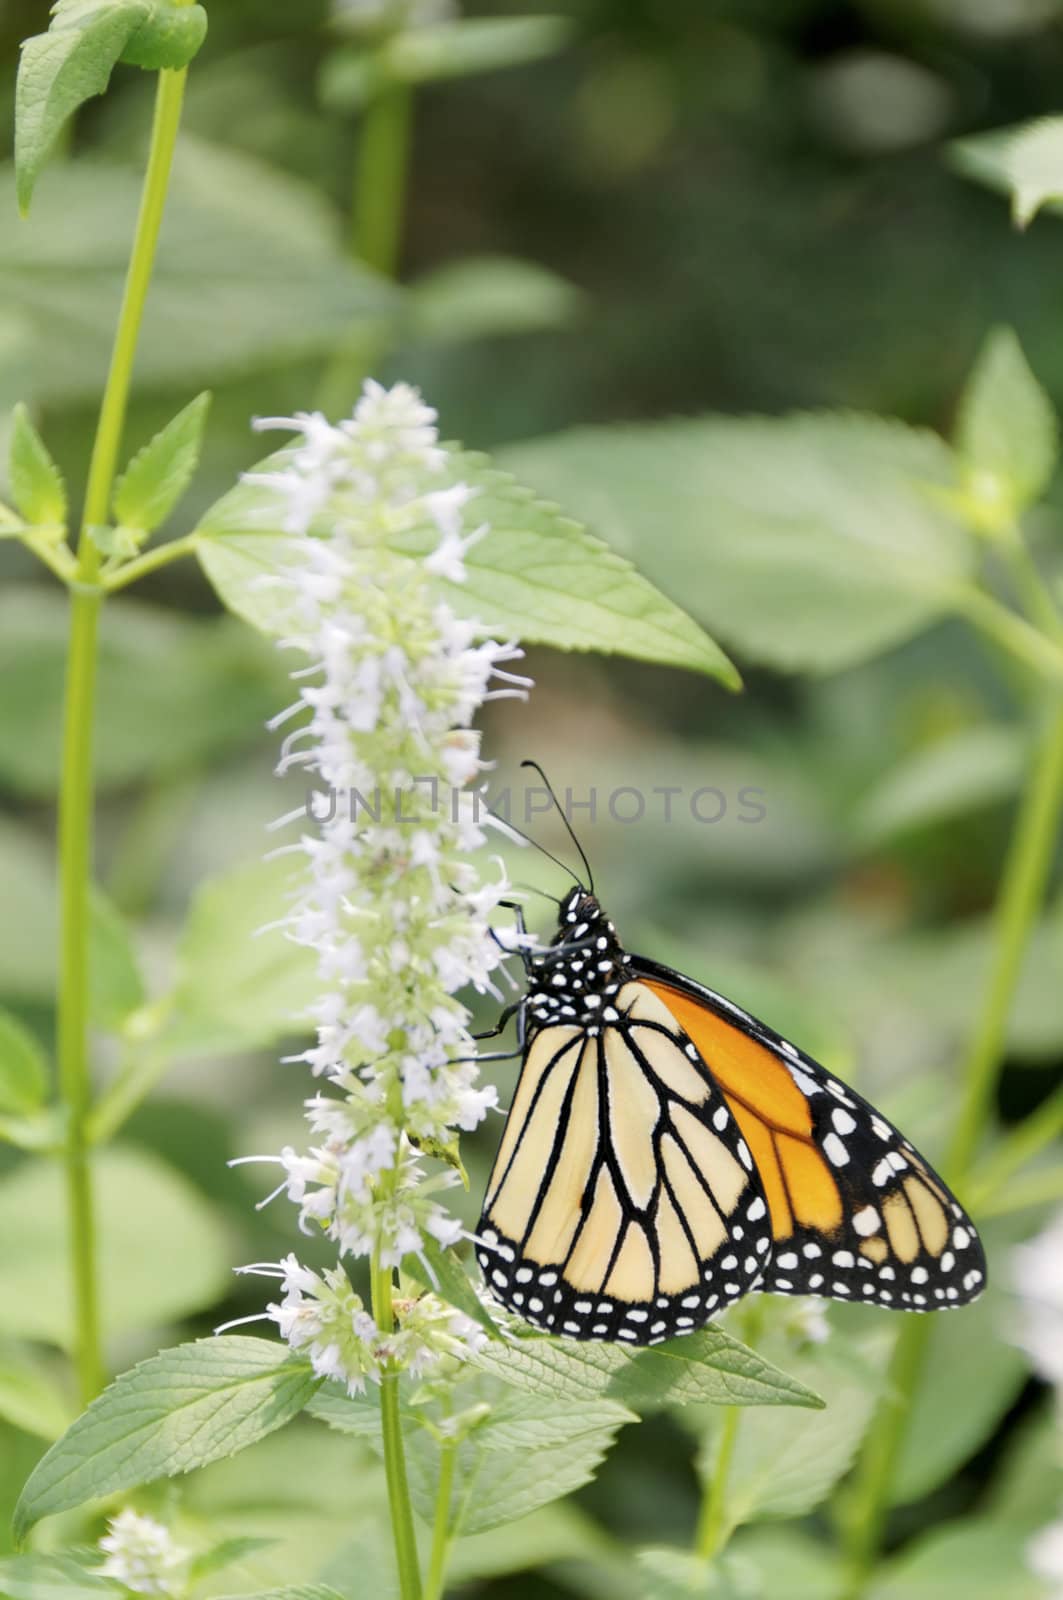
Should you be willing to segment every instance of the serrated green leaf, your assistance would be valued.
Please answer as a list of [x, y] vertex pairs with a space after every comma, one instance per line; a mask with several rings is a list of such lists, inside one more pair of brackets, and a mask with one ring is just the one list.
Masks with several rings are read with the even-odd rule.
[[32, 1554], [0, 1560], [0, 1592], [6, 1600], [102, 1600], [106, 1597], [127, 1596], [129, 1591], [116, 1582], [99, 1576], [76, 1559], [68, 1556]]
[[445, 1249], [434, 1239], [426, 1235], [422, 1240], [420, 1249], [425, 1261], [418, 1256], [407, 1257], [403, 1263], [403, 1270], [415, 1278], [427, 1288], [437, 1292], [452, 1305], [474, 1320], [489, 1333], [498, 1336], [498, 1329], [476, 1291], [461, 1262], [450, 1249]]
[[998, 327], [986, 337], [962, 398], [957, 421], [956, 444], [965, 469], [965, 490], [976, 506], [984, 506], [990, 528], [997, 517], [1004, 526], [1022, 509], [1039, 498], [1053, 476], [1059, 452], [1058, 420], [1051, 402], [1030, 369], [1015, 333], [1008, 327]]
[[[515, 1521], [591, 1481], [621, 1426], [639, 1420], [633, 1412], [613, 1402], [601, 1400], [545, 1400], [539, 1396], [524, 1395], [501, 1398], [485, 1422], [457, 1447], [449, 1521], [453, 1535], [473, 1535]], [[416, 1511], [429, 1523], [432, 1519], [438, 1491], [439, 1443], [423, 1430], [409, 1437], [407, 1452], [411, 1491]]]
[[[379, 1439], [381, 1432], [381, 1423], [378, 1397], [372, 1394], [348, 1395], [333, 1384], [326, 1384], [313, 1395], [305, 1408], [308, 1415], [324, 1423], [337, 1432], [372, 1440]], [[420, 1426], [422, 1420], [418, 1414], [403, 1406], [399, 1412], [411, 1426]]]
[[198, 887], [179, 941], [177, 982], [170, 998], [170, 1018], [158, 1044], [165, 1052], [189, 1054], [270, 1043], [306, 1028], [305, 1015], [321, 989], [313, 951], [292, 945], [277, 923], [287, 914], [292, 876], [291, 862], [275, 860], [242, 864]]
[[816, 1394], [719, 1329], [711, 1328], [633, 1353], [615, 1344], [575, 1341], [532, 1336], [489, 1345], [471, 1358], [474, 1364], [515, 1387], [543, 1395], [583, 1398], [591, 1395], [615, 1400], [640, 1413], [666, 1405], [705, 1401], [727, 1405], [795, 1405], [820, 1409], [824, 1403]]
[[974, 539], [942, 505], [940, 497], [955, 484], [955, 461], [947, 445], [936, 435], [879, 417], [826, 413], [773, 418], [722, 418], [585, 429], [509, 447], [500, 454], [502, 463], [537, 491], [557, 499], [667, 591], [681, 596], [694, 615], [729, 645], [773, 667], [826, 673], [863, 661], [911, 636], [955, 609], [957, 591], [968, 582], [979, 557]]
[[955, 141], [950, 148], [954, 164], [968, 176], [989, 186], [1011, 194], [1013, 219], [1019, 227], [1026, 227], [1042, 207], [1063, 202], [1063, 117], [1048, 117]]
[[[451, 448], [445, 470], [424, 487], [442, 488], [459, 480], [476, 488], [474, 516], [491, 530], [466, 552], [466, 581], [460, 585], [437, 578], [438, 592], [458, 614], [480, 620], [493, 631], [565, 650], [596, 650], [705, 672], [736, 688], [740, 680], [722, 652], [697, 624], [642, 576], [631, 563], [480, 456]], [[296, 541], [283, 535], [276, 526], [277, 498], [263, 484], [243, 482], [214, 505], [199, 522], [197, 552], [205, 572], [227, 607], [263, 631], [282, 633], [288, 628], [291, 598], [282, 587], [261, 584], [262, 575], [277, 573], [297, 559]], [[438, 543], [438, 531], [423, 528], [403, 538], [395, 547], [413, 558], [426, 557]], [[288, 458], [283, 450], [259, 465], [255, 475], [281, 469]]]
[[8, 466], [8, 477], [13, 500], [24, 521], [32, 526], [59, 526], [64, 525], [67, 511], [67, 496], [62, 476], [30, 418], [27, 408], [21, 402], [13, 410]]
[[199, 4], [182, 4], [177, 0], [153, 0], [148, 15], [130, 37], [121, 55], [122, 62], [150, 71], [183, 69], [193, 60], [205, 40], [208, 24], [206, 10]]
[[113, 503], [115, 515], [122, 526], [150, 533], [162, 524], [174, 509], [190, 483], [197, 468], [211, 397], [206, 391], [184, 408], [134, 456], [115, 486]]
[[34, 1035], [16, 1017], [0, 1010], [0, 1112], [21, 1115], [33, 1113], [43, 1105], [48, 1089], [48, 1063], [43, 1050]]
[[286, 1348], [269, 1341], [230, 1336], [204, 1340], [168, 1350], [139, 1364], [110, 1385], [41, 1460], [24, 1488], [13, 1520], [20, 1539], [43, 1517], [116, 1492], [186, 1472], [236, 1453], [285, 1424], [301, 1410], [319, 1382], [308, 1363], [291, 1357]]
[[[107, 1335], [163, 1325], [189, 1313], [206, 1309], [226, 1290], [232, 1260], [224, 1224], [189, 1181], [147, 1151], [113, 1147], [98, 1153], [94, 1163], [102, 1318]], [[67, 1202], [61, 1165], [38, 1157], [6, 1173], [0, 1183], [0, 1237], [4, 1242], [4, 1268], [20, 1286], [19, 1294], [0, 1296], [0, 1333], [72, 1347], [75, 1341], [75, 1320], [67, 1267]]]
[[[820, 1504], [851, 1465], [872, 1412], [881, 1383], [882, 1360], [874, 1366], [836, 1332], [825, 1345], [785, 1357], [796, 1375], [828, 1396], [824, 1409], [812, 1417], [791, 1407], [758, 1408], [740, 1417], [724, 1485], [722, 1511], [726, 1526], [732, 1529], [760, 1518], [803, 1516]], [[704, 1483], [713, 1478], [723, 1421], [713, 1418], [699, 1453], [698, 1468]]]
[[0, 1417], [25, 1431], [50, 1441], [58, 1437], [73, 1421], [74, 1408], [53, 1376], [26, 1347], [3, 1345], [0, 1349]]
[[26, 40], [22, 47], [16, 92], [15, 155], [18, 203], [23, 215], [28, 211], [36, 181], [65, 122], [84, 102], [106, 90], [113, 69], [128, 42], [150, 12], [147, 0], [58, 0], [48, 32]]

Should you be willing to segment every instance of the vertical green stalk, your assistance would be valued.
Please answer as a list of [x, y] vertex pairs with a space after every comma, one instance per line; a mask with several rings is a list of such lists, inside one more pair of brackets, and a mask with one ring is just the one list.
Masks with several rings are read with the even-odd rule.
[[1028, 786], [1022, 800], [1005, 866], [994, 919], [994, 959], [979, 1026], [968, 1058], [964, 1078], [964, 1100], [945, 1163], [945, 1172], [951, 1182], [961, 1184], [966, 1179], [986, 1122], [1003, 1058], [1007, 1023], [1030, 932], [1042, 902], [1053, 859], [1063, 798], [1063, 709], [1056, 701], [1041, 738]]
[[385, 277], [394, 278], [398, 270], [407, 184], [412, 115], [412, 95], [407, 86], [384, 82], [378, 88], [363, 114], [355, 179], [352, 242], [353, 255]]
[[[401, 1600], [421, 1600], [422, 1593], [419, 1563], [406, 1470], [400, 1411], [399, 1374], [397, 1370], [384, 1370], [381, 1382], [381, 1418], [386, 1480], [396, 1554]], [[374, 1251], [371, 1273], [371, 1295], [374, 1320], [385, 1338], [394, 1328], [392, 1269], [381, 1265], [379, 1247]]]
[[447, 1439], [440, 1445], [440, 1462], [430, 1560], [424, 1600], [443, 1600], [446, 1570], [451, 1538], [451, 1503], [458, 1446], [457, 1440]]
[[[351, 255], [387, 279], [398, 275], [407, 192], [413, 108], [413, 93], [408, 87], [384, 81], [378, 84], [362, 116], [355, 172], [351, 232]], [[335, 415], [349, 410], [365, 377], [370, 374], [393, 342], [394, 331], [387, 319], [355, 325], [341, 341], [322, 378], [316, 399], [320, 410]]]
[[102, 592], [98, 584], [99, 554], [89, 530], [106, 522], [126, 414], [136, 348], [155, 255], [184, 92], [186, 71], [159, 73], [151, 147], [123, 299], [93, 447], [77, 556], [77, 573], [71, 584], [71, 615], [64, 704], [63, 760], [58, 829], [61, 931], [58, 994], [59, 1085], [66, 1116], [65, 1162], [75, 1323], [75, 1358], [83, 1401], [91, 1400], [103, 1383], [96, 1270], [95, 1216], [86, 1127], [91, 1098], [88, 1040], [89, 1012], [89, 931], [93, 820], [93, 742], [98, 619]]
[[739, 1407], [727, 1407], [721, 1426], [721, 1434], [712, 1473], [703, 1498], [695, 1541], [697, 1554], [711, 1562], [726, 1542], [729, 1531], [725, 1525], [725, 1510], [728, 1481], [737, 1438], [741, 1413]]
[[65, 696], [58, 834], [61, 938], [59, 960], [57, 1038], [60, 1092], [65, 1112], [65, 1166], [69, 1243], [75, 1322], [75, 1361], [82, 1402], [88, 1403], [102, 1387], [103, 1379], [96, 1272], [95, 1209], [88, 1155], [86, 1125], [91, 1103], [91, 1081], [88, 1059], [89, 952], [88, 945], [92, 818], [92, 737], [99, 596], [90, 585], [72, 588]]
[[[987, 1120], [1004, 1055], [1007, 1023], [1030, 934], [1044, 894], [1051, 868], [1063, 799], [1063, 710], [1055, 700], [1035, 758], [1029, 782], [1021, 802], [1005, 866], [994, 919], [993, 964], [979, 1022], [965, 1065], [963, 1103], [945, 1165], [948, 1180], [962, 1191]], [[847, 1514], [850, 1600], [862, 1594], [878, 1549], [911, 1407], [920, 1380], [931, 1331], [931, 1318], [907, 1318], [895, 1347], [888, 1374], [886, 1396], [865, 1442]]]

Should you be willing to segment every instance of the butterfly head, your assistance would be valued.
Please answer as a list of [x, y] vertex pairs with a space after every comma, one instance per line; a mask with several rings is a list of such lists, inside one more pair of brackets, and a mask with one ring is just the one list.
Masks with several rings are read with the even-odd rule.
[[594, 895], [580, 886], [572, 889], [561, 903], [558, 928], [549, 951], [532, 958], [528, 1005], [532, 1020], [593, 1026], [598, 1022], [615, 1020], [613, 1001], [626, 975], [627, 957], [613, 926]]

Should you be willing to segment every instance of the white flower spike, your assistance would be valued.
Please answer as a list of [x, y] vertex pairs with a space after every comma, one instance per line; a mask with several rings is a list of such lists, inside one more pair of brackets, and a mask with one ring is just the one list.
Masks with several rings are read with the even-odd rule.
[[99, 1548], [106, 1558], [97, 1570], [99, 1574], [115, 1580], [134, 1593], [147, 1595], [178, 1596], [186, 1586], [189, 1552], [176, 1545], [166, 1527], [149, 1516], [139, 1514], [127, 1507], [108, 1521], [108, 1533], [99, 1540]]
[[[433, 580], [464, 581], [464, 554], [489, 532], [470, 486], [449, 480], [434, 413], [409, 386], [368, 383], [350, 420], [334, 426], [317, 413], [260, 421], [258, 428], [284, 428], [300, 436], [275, 469], [254, 478], [275, 493], [277, 523], [291, 536], [292, 562], [280, 580], [290, 595], [291, 632], [282, 645], [298, 653], [297, 701], [273, 721], [286, 729], [279, 769], [302, 768], [316, 799], [297, 815], [303, 835], [284, 852], [302, 859], [303, 874], [284, 926], [290, 940], [314, 949], [323, 991], [312, 1012], [318, 1039], [301, 1057], [323, 1086], [306, 1104], [312, 1142], [304, 1153], [286, 1147], [278, 1157], [303, 1231], [334, 1242], [338, 1266], [318, 1275], [290, 1257], [274, 1270], [284, 1294], [267, 1312], [292, 1346], [306, 1351], [316, 1370], [358, 1393], [389, 1361], [421, 1375], [446, 1356], [460, 1356], [483, 1338], [476, 1326], [432, 1295], [396, 1303], [396, 1327], [384, 1336], [348, 1281], [343, 1258], [374, 1255], [384, 1267], [458, 1240], [462, 1231], [437, 1198], [457, 1175], [426, 1176], [420, 1150], [454, 1150], [458, 1132], [472, 1130], [496, 1102], [493, 1089], [477, 1087], [476, 1050], [458, 992], [468, 986], [497, 994], [492, 976], [507, 956], [491, 933], [490, 919], [510, 889], [498, 860], [484, 876], [470, 857], [485, 844], [486, 810], [474, 785], [484, 769], [473, 718], [486, 699], [527, 693], [529, 681], [501, 669], [522, 654], [513, 643], [497, 643], [439, 599]], [[418, 535], [435, 549], [421, 560], [402, 553]]]

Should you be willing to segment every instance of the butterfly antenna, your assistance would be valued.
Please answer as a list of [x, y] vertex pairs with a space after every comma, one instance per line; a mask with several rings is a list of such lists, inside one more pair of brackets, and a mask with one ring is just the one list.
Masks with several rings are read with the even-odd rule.
[[559, 908], [562, 902], [559, 898], [554, 896], [534, 885], [523, 883], [514, 883], [513, 888], [521, 891], [536, 894], [546, 899]]
[[[579, 887], [583, 887], [581, 880], [570, 867], [514, 823], [492, 811], [488, 808], [487, 814], [497, 822], [503, 830], [515, 835], [543, 855], [571, 877]], [[555, 899], [551, 895], [546, 898]], [[561, 901], [556, 902], [559, 906]]]
[[556, 794], [539, 763], [529, 758], [521, 762], [521, 767], [530, 767], [538, 774], [555, 806], [584, 867], [587, 877], [587, 885], [591, 893], [594, 894], [594, 880], [588, 859], [567, 815], [558, 800]]

